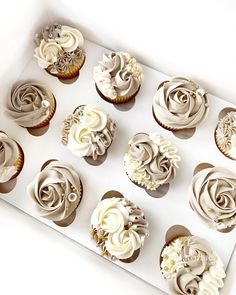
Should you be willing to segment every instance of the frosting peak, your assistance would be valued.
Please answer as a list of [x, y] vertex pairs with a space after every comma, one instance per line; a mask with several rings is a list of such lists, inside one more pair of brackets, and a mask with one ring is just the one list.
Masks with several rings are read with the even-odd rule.
[[131, 96], [137, 92], [141, 84], [142, 78], [142, 71], [140, 66], [138, 66], [136, 60], [127, 53], [119, 52], [112, 52], [112, 53], [103, 55], [103, 59], [99, 62], [99, 66], [94, 67], [94, 79], [97, 86], [104, 96], [111, 99], [115, 99], [121, 96]]
[[12, 90], [8, 108], [7, 113], [17, 124], [23, 127], [34, 127], [40, 124], [49, 117], [51, 112], [55, 109], [55, 100], [50, 90], [44, 85], [37, 82], [27, 81], [19, 84], [14, 88]]
[[207, 95], [205, 91], [201, 88], [194, 82], [188, 79], [179, 77], [181, 78], [174, 78], [168, 81], [161, 83], [158, 88], [157, 92], [154, 97], [153, 104], [153, 111], [155, 116], [161, 123], [170, 128], [177, 129], [182, 129], [193, 128], [197, 126], [206, 116], [209, 108]]

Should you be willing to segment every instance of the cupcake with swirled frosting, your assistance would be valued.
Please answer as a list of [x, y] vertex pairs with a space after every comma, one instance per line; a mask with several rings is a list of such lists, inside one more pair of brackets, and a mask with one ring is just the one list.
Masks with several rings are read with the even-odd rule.
[[174, 78], [170, 80], [162, 82], [159, 86], [153, 100], [153, 114], [155, 119], [160, 125], [166, 129], [171, 131], [175, 131], [195, 128], [199, 124], [204, 120], [208, 113], [209, 106], [208, 99], [206, 91], [194, 82], [188, 79], [180, 77], [181, 78]]
[[170, 292], [171, 295], [190, 295], [188, 294], [197, 295], [214, 295], [219, 294], [219, 290], [224, 286], [224, 279], [226, 275], [223, 263], [219, 256], [217, 254], [211, 247], [207, 241], [197, 236], [182, 236], [177, 238], [166, 244], [161, 253], [161, 264], [160, 266], [162, 274], [168, 283]]
[[197, 172], [194, 176], [192, 180], [191, 190], [190, 197], [190, 204], [192, 208], [204, 223], [208, 225], [209, 227], [219, 231], [227, 231], [231, 230], [235, 227], [236, 223], [236, 174], [228, 169], [221, 167], [215, 167], [209, 164], [207, 167]]
[[231, 111], [227, 113], [219, 120], [219, 121], [215, 130], [215, 138], [216, 144], [219, 149], [224, 155], [233, 160], [236, 160], [236, 111]]
[[93, 212], [91, 218], [91, 225], [90, 234], [92, 240], [100, 250], [100, 254], [111, 260], [119, 260], [125, 262], [133, 262], [138, 257], [141, 247], [143, 247], [145, 239], [149, 235], [148, 228], [148, 223], [145, 218], [144, 213], [141, 209], [132, 202], [121, 196], [117, 192], [113, 191], [110, 197], [101, 200]]
[[73, 219], [75, 218], [75, 211], [81, 201], [83, 192], [82, 183], [79, 175], [72, 166], [64, 162], [53, 160], [47, 163], [36, 176], [32, 182], [28, 185], [27, 190], [28, 194], [33, 202], [35, 206], [36, 212], [42, 217], [53, 221], [59, 225], [64, 221], [69, 220], [72, 215], [74, 216]]
[[172, 146], [170, 142], [162, 136], [155, 133], [146, 134], [144, 133], [139, 133], [134, 135], [129, 142], [129, 147], [124, 159], [125, 171], [131, 181], [135, 183], [148, 190], [157, 190], [160, 186], [168, 184], [173, 181], [176, 176], [179, 161], [181, 159], [179, 155], [176, 147]]
[[85, 60], [85, 53], [83, 48], [84, 44], [84, 38], [79, 30], [66, 25], [52, 24], [42, 29], [40, 33], [37, 33], [34, 39], [34, 42], [36, 46], [35, 51], [35, 56], [38, 62], [38, 65], [52, 75], [64, 79], [69, 79], [77, 77], [79, 74], [79, 72], [83, 65]]
[[84, 105], [78, 107], [74, 112], [65, 119], [62, 131], [62, 143], [67, 146], [70, 151], [74, 154], [79, 157], [87, 157], [91, 158], [96, 161], [100, 157], [106, 154], [108, 149], [112, 143], [114, 138], [115, 134], [116, 125], [109, 115], [98, 106], [92, 105]]
[[119, 104], [127, 102], [132, 99], [136, 96], [140, 88], [142, 82], [143, 76], [141, 67], [137, 64], [136, 59], [127, 53], [121, 52], [111, 52], [113, 53], [103, 55], [102, 61], [99, 62], [99, 65], [94, 68], [94, 78], [96, 86], [97, 91], [100, 96], [107, 101], [114, 104]]
[[23, 151], [19, 144], [9, 137], [4, 132], [0, 131], [0, 184], [2, 184], [6, 183], [11, 180], [16, 178], [22, 170], [24, 162], [24, 156]]
[[48, 125], [55, 113], [56, 107], [56, 101], [52, 93], [47, 86], [38, 82], [32, 81], [25, 81], [19, 83], [12, 88], [8, 103], [7, 109], [6, 113], [20, 126], [26, 128], [32, 128], [34, 129], [41, 128]]

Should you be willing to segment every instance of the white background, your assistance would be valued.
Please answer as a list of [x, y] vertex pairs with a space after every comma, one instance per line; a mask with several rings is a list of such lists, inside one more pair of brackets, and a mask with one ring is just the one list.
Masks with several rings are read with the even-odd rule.
[[[102, 0], [98, 1], [54, 1], [44, 1], [53, 8], [55, 15], [60, 14], [62, 18], [68, 19], [81, 25], [82, 31], [88, 38], [101, 44], [117, 50], [121, 49], [129, 51], [136, 55], [141, 61], [158, 69], [170, 75], [185, 75], [197, 80], [214, 94], [235, 103], [236, 91], [235, 83], [236, 71], [235, 55], [236, 51], [235, 33], [236, 17], [236, 5], [234, 1], [201, 0], [195, 1], [161, 1], [157, 0], [153, 1], [124, 1], [115, 2]], [[0, 201], [0, 275], [1, 279], [0, 292], [5, 295], [19, 293], [29, 294], [33, 292], [37, 294], [48, 293], [62, 294], [66, 292], [80, 292], [82, 288], [86, 293], [107, 294], [127, 294], [129, 289], [129, 294], [157, 294], [156, 290], [97, 256], [80, 247], [58, 234], [5, 204]], [[33, 35], [33, 28], [38, 19], [44, 16], [43, 1], [36, 1], [24, 0], [18, 1], [8, 0], [6, 4], [1, 3], [0, 20], [1, 27], [0, 32], [1, 41], [0, 54], [0, 90], [17, 77], [27, 44], [23, 42]], [[226, 283], [226, 287], [222, 294], [233, 295], [232, 279], [229, 271], [229, 277]], [[20, 56], [16, 64], [15, 56]], [[12, 69], [11, 60], [16, 66]], [[62, 3], [66, 4], [65, 8]]]

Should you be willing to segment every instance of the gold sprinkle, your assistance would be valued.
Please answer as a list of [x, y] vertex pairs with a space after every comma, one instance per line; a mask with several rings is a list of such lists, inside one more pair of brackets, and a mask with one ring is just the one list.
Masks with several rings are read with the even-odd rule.
[[168, 259], [169, 257], [166, 253], [163, 257], [163, 259]]

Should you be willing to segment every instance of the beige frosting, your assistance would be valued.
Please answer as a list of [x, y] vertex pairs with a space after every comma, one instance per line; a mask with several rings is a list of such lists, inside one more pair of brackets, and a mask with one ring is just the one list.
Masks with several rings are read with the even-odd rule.
[[78, 107], [75, 112], [64, 120], [64, 124], [62, 132], [62, 143], [66, 145], [70, 149], [72, 153], [79, 157], [92, 157], [95, 161], [98, 156], [104, 155], [114, 139], [116, 126], [114, 122], [107, 113], [103, 111], [100, 107], [92, 105], [87, 105]]
[[1, 132], [0, 133], [0, 183], [4, 183], [10, 180], [17, 172], [17, 166], [16, 166], [19, 155], [19, 149], [17, 143], [6, 135], [5, 133]]
[[113, 53], [103, 55], [103, 59], [99, 62], [99, 66], [94, 67], [94, 78], [97, 86], [104, 96], [114, 99], [121, 96], [131, 96], [136, 93], [139, 88], [141, 84], [142, 78], [142, 70], [140, 66], [138, 66], [136, 60], [127, 53], [119, 52], [111, 52]]
[[208, 112], [208, 99], [205, 90], [202, 89], [194, 82], [185, 78], [174, 78], [160, 84], [156, 93], [154, 97], [153, 104], [153, 111], [156, 118], [163, 124], [170, 128], [177, 129], [182, 129], [193, 128], [197, 126], [206, 116]]
[[44, 85], [37, 82], [26, 81], [17, 85], [16, 87], [12, 89], [8, 107], [7, 114], [19, 125], [23, 127], [33, 127], [38, 125], [48, 118], [50, 111], [50, 109], [55, 106], [51, 106], [54, 104], [54, 98], [50, 90]]
[[230, 112], [227, 114], [221, 119], [220, 120], [216, 129], [216, 134], [215, 132], [216, 137], [216, 141], [220, 149], [224, 151], [227, 154], [234, 159], [236, 159], [236, 112]]
[[70, 216], [77, 207], [81, 199], [82, 195], [82, 187], [79, 175], [70, 165], [63, 162], [57, 161], [52, 161], [39, 173], [36, 176], [32, 183], [29, 184], [27, 190], [29, 195], [33, 201], [35, 205], [37, 211], [40, 216], [50, 220], [57, 221], [61, 221], [65, 219]]
[[219, 230], [236, 225], [236, 174], [225, 168], [221, 167], [214, 167], [212, 168], [203, 169], [199, 172], [193, 177], [191, 190], [190, 201], [191, 206], [198, 215], [207, 225], [211, 227]]
[[100, 249], [102, 255], [112, 260], [121, 259], [127, 259], [133, 256], [134, 252], [142, 247], [145, 239], [148, 235], [148, 223], [145, 219], [143, 211], [133, 203], [123, 198], [114, 197], [102, 200], [95, 209], [91, 217], [91, 237], [92, 239]]
[[124, 161], [125, 166], [125, 170], [127, 174], [131, 180], [148, 189], [153, 190], [157, 189], [161, 185], [169, 183], [175, 178], [178, 165], [180, 158], [175, 147], [171, 146], [170, 142], [163, 137], [157, 134], [149, 134], [139, 133], [134, 136], [129, 142], [129, 148]]
[[224, 286], [223, 280], [226, 276], [223, 264], [219, 257], [211, 248], [207, 241], [196, 236], [190, 236], [188, 237], [181, 237], [176, 239], [164, 248], [161, 254], [162, 259], [161, 270], [169, 285], [171, 294], [177, 295], [181, 294], [206, 295], [215, 295], [219, 294], [219, 289]]

